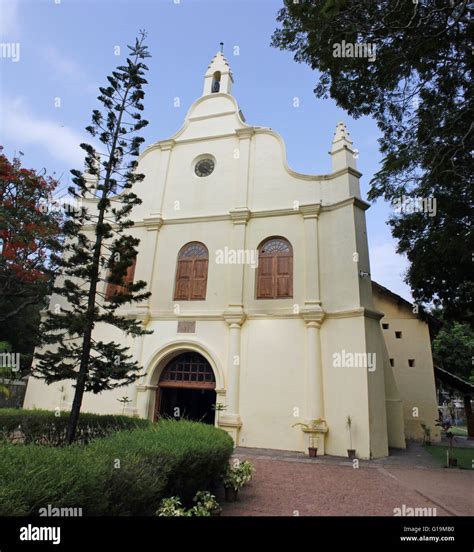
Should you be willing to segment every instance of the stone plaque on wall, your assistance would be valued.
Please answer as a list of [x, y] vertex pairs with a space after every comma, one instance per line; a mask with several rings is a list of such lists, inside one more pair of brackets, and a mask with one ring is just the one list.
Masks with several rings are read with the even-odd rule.
[[180, 320], [178, 323], [177, 329], [177, 333], [195, 333], [196, 323], [196, 321]]

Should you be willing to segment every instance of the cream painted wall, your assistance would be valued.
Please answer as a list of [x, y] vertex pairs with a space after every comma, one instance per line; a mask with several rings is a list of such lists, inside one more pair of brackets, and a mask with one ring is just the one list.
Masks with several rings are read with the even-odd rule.
[[[120, 412], [122, 407], [117, 399], [126, 394], [133, 399], [127, 414], [152, 417], [156, 385], [161, 369], [176, 353], [195, 349], [206, 357], [216, 373], [218, 400], [234, 409], [219, 416], [221, 423], [241, 446], [304, 451], [306, 447], [303, 432], [292, 424], [309, 420], [317, 405], [329, 427], [324, 442], [327, 454], [346, 456], [349, 440], [345, 416], [352, 415], [354, 445], [360, 458], [384, 456], [388, 453], [384, 369], [369, 373], [366, 367], [346, 368], [334, 367], [333, 354], [338, 352], [382, 354], [383, 342], [372, 303], [369, 280], [358, 275], [360, 270], [370, 272], [364, 211], [369, 207], [360, 198], [359, 179], [351, 142], [343, 123], [338, 124], [331, 155], [335, 172], [325, 175], [302, 175], [288, 168], [283, 139], [272, 130], [243, 123], [236, 100], [229, 94], [231, 79], [229, 72], [219, 94], [205, 94], [191, 106], [182, 128], [171, 138], [151, 145], [140, 156], [138, 170], [147, 176], [135, 188], [144, 203], [134, 210], [135, 227], [130, 232], [141, 239], [135, 277], [149, 282], [150, 300], [122, 312], [141, 319], [155, 333], [128, 342], [137, 361], [144, 366], [145, 376], [127, 388], [84, 398], [84, 411]], [[275, 300], [256, 300], [255, 267], [216, 263], [216, 251], [231, 247], [253, 251], [269, 236], [282, 236], [291, 242], [294, 257], [293, 298]], [[177, 253], [189, 241], [201, 241], [210, 251], [206, 301], [173, 301]], [[30, 381], [24, 406], [56, 407], [58, 393], [35, 379]], [[205, 155], [215, 159], [215, 171], [205, 179], [195, 176], [194, 163]], [[177, 334], [177, 322], [184, 319], [196, 321], [195, 334]], [[95, 338], [125, 340], [107, 328], [97, 327]], [[214, 65], [223, 68], [227, 62], [218, 54], [208, 70], [208, 79]], [[404, 423], [389, 422], [395, 434]], [[87, 202], [91, 210], [96, 209], [93, 201]], [[231, 362], [237, 356], [238, 366]]]
[[[302, 450], [302, 436], [301, 429], [291, 427], [302, 419], [305, 410], [304, 399], [305, 358], [304, 323], [301, 319], [253, 320], [245, 322], [242, 338], [242, 352], [244, 359], [241, 372], [240, 409], [242, 424], [239, 441], [242, 446], [290, 450]], [[274, 337], [285, 335], [284, 339]]]
[[[389, 325], [388, 329], [382, 330], [388, 351], [388, 356], [394, 360], [393, 373], [403, 401], [403, 406], [406, 437], [410, 439], [423, 439], [423, 433], [420, 425], [422, 421], [431, 428], [433, 440], [438, 440], [440, 436], [439, 428], [435, 426], [435, 421], [438, 417], [432, 355], [428, 324], [422, 321], [404, 304], [399, 304], [393, 299], [374, 290], [374, 297], [376, 308], [386, 314], [380, 321]], [[402, 331], [402, 339], [397, 339], [395, 335], [396, 331]], [[415, 359], [415, 367], [410, 367], [408, 363], [409, 359]]]

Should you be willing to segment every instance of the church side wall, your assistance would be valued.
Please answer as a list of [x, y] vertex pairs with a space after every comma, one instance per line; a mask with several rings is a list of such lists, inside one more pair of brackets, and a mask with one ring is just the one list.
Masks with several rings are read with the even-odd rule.
[[[326, 450], [327, 454], [347, 457], [347, 451], [350, 447], [349, 433], [346, 424], [346, 419], [349, 414], [353, 420], [352, 433], [352, 447], [357, 450], [357, 456], [361, 458], [369, 458], [370, 454], [368, 395], [366, 372], [364, 367], [347, 366], [345, 362], [345, 353], [365, 352], [365, 341], [363, 317], [359, 316], [340, 317], [332, 316], [324, 320], [321, 329], [323, 378], [325, 403], [325, 415], [329, 429], [326, 439]], [[340, 358], [342, 362], [338, 362], [336, 358]]]
[[[389, 328], [382, 330], [388, 352], [389, 358], [393, 359], [393, 371], [403, 402], [406, 438], [419, 440], [423, 440], [422, 422], [430, 427], [432, 440], [440, 440], [440, 429], [435, 425], [435, 421], [438, 417], [436, 394], [432, 356], [428, 325], [419, 319], [406, 306], [399, 306], [377, 293], [373, 293], [377, 308], [386, 314], [380, 323], [389, 323]], [[395, 331], [401, 331], [401, 339], [396, 338]], [[409, 359], [415, 360], [415, 366], [409, 366]]]

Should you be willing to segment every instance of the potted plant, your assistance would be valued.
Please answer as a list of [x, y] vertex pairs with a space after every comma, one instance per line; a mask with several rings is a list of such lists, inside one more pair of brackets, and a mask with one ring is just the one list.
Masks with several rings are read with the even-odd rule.
[[251, 480], [254, 471], [254, 467], [249, 461], [238, 461], [237, 459], [233, 466], [228, 466], [224, 475], [223, 482], [225, 493], [225, 500], [228, 502], [236, 502], [239, 489]]
[[426, 425], [425, 423], [421, 423], [421, 425], [423, 432], [424, 436], [423, 438], [423, 442], [425, 446], [430, 446], [431, 444], [431, 428]]
[[442, 429], [444, 433], [448, 440], [449, 444], [447, 451], [447, 467], [451, 466], [456, 467], [458, 464], [458, 459], [454, 458], [452, 453], [453, 443], [455, 439], [454, 435], [452, 432], [452, 425], [450, 421], [446, 420], [446, 421], [440, 419], [436, 421], [436, 425]]
[[356, 450], [352, 448], [352, 419], [350, 415], [347, 415], [346, 420], [346, 427], [348, 428], [350, 441], [350, 448], [347, 450], [348, 456], [351, 460], [352, 459], [356, 457]]
[[157, 516], [162, 517], [185, 517], [189, 515], [182, 506], [180, 498], [176, 496], [171, 497], [162, 499], [158, 510], [156, 513]]
[[184, 508], [179, 497], [175, 496], [162, 499], [159, 508], [156, 513], [157, 516], [162, 517], [193, 517], [191, 516], [201, 517], [218, 516], [222, 511], [214, 495], [207, 491], [198, 491], [192, 501], [196, 504], [191, 508], [187, 510]]
[[325, 420], [321, 418], [316, 419], [312, 420], [308, 423], [302, 423], [300, 422], [295, 424], [291, 427], [301, 426], [304, 432], [309, 434], [309, 438], [308, 455], [313, 458], [317, 456], [318, 444], [319, 440], [319, 436], [317, 432], [321, 425], [325, 423]]
[[309, 442], [308, 453], [309, 457], [317, 457], [317, 451], [318, 449], [317, 444], [319, 440], [319, 436], [315, 436], [312, 432], [309, 436]]
[[195, 496], [193, 500], [196, 504], [190, 509], [190, 513], [192, 516], [205, 517], [214, 516], [218, 516], [222, 513], [222, 509], [217, 501], [215, 496], [208, 491], [198, 491]]

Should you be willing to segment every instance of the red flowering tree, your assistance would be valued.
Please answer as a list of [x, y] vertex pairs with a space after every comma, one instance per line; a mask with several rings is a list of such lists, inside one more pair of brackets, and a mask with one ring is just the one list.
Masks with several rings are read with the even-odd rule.
[[3, 153], [4, 148], [0, 147], [0, 325], [4, 328], [0, 331], [2, 335], [7, 329], [6, 323], [13, 324], [34, 305], [41, 308], [52, 287], [55, 266], [51, 258], [61, 250], [61, 226], [62, 216], [60, 203], [52, 198], [58, 182], [53, 178], [22, 167], [20, 159], [15, 156], [11, 162]]

